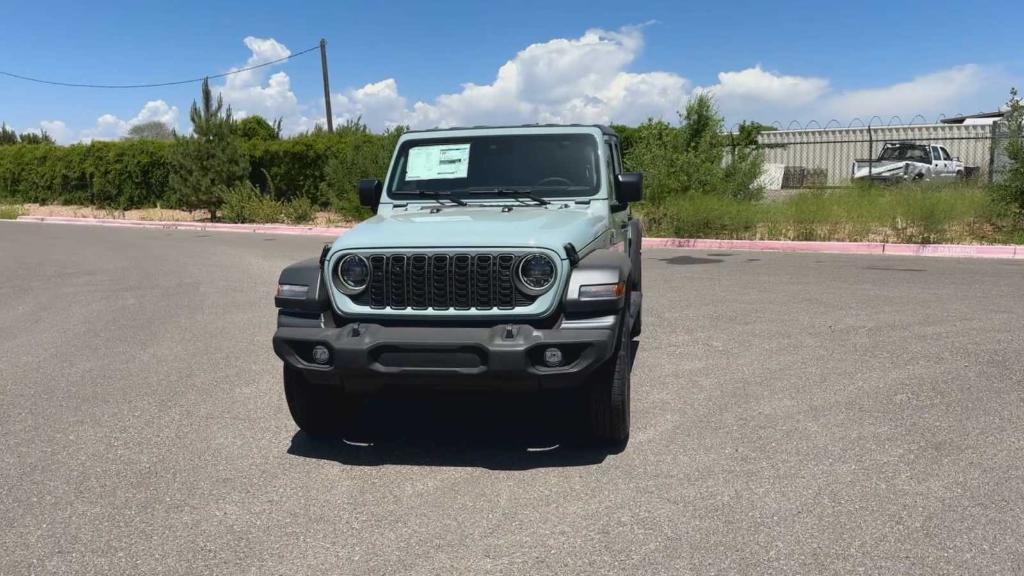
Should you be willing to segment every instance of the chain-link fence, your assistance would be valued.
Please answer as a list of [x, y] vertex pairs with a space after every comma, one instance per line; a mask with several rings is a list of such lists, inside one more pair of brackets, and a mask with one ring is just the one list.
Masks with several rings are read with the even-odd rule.
[[[956, 180], [985, 184], [997, 180], [1004, 163], [1005, 126], [997, 121], [993, 123], [953, 123], [874, 125], [856, 120], [843, 128], [834, 121], [824, 127], [816, 125], [763, 130], [757, 137], [758, 147], [763, 151], [765, 165], [759, 182], [771, 197], [790, 190], [848, 187], [861, 180], [882, 181], [902, 179], [923, 179], [931, 181]], [[736, 145], [738, 133], [734, 131], [731, 142]]]

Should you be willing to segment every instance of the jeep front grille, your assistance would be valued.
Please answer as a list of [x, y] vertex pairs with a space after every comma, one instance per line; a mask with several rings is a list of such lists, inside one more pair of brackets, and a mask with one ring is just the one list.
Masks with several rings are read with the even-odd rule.
[[513, 282], [514, 268], [520, 256], [508, 253], [456, 254], [374, 254], [367, 257], [370, 268], [369, 286], [364, 292], [351, 298], [354, 303], [375, 309], [454, 310], [514, 309], [532, 304], [536, 297], [520, 292]]

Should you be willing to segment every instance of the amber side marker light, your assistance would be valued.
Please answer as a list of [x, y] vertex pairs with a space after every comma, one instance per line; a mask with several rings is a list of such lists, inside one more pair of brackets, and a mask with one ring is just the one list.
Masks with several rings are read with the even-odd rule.
[[623, 296], [625, 292], [625, 282], [621, 282], [613, 284], [585, 285], [579, 288], [579, 300], [606, 300], [617, 299]]
[[280, 284], [278, 286], [276, 295], [280, 298], [297, 299], [306, 299], [308, 294], [308, 286], [302, 285]]

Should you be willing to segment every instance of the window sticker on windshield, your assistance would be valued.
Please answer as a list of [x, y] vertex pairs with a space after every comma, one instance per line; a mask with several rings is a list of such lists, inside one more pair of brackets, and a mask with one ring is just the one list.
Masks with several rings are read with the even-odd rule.
[[409, 150], [405, 181], [421, 180], [467, 178], [468, 171], [470, 144], [466, 143], [415, 147]]

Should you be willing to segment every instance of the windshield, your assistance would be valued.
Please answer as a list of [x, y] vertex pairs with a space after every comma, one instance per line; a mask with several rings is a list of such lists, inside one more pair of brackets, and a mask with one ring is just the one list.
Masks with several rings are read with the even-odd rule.
[[904, 160], [929, 163], [931, 160], [926, 146], [912, 145], [903, 145], [899, 146], [891, 146], [884, 149], [879, 156], [879, 160]]
[[527, 191], [539, 196], [560, 197], [593, 195], [600, 190], [600, 163], [597, 140], [592, 134], [534, 134], [466, 137], [449, 139], [411, 140], [403, 143], [397, 154], [389, 180], [389, 195], [398, 197], [440, 192], [462, 197], [472, 194], [485, 197], [492, 191], [496, 197], [500, 191], [511, 189]]

